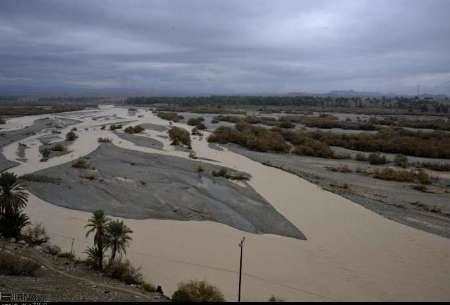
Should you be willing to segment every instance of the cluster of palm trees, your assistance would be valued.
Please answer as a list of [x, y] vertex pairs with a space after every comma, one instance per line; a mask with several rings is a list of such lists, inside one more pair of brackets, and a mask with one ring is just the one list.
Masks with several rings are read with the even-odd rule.
[[121, 260], [122, 255], [126, 255], [126, 250], [132, 238], [130, 236], [132, 230], [125, 225], [123, 221], [119, 220], [112, 220], [106, 216], [103, 210], [98, 210], [93, 213], [86, 226], [88, 230], [86, 233], [86, 237], [94, 233], [94, 246], [88, 248], [86, 252], [89, 258], [99, 270], [103, 270], [105, 254], [107, 250], [110, 250], [109, 265]]
[[16, 238], [20, 237], [22, 228], [29, 224], [30, 224], [28, 216], [23, 211], [27, 204], [29, 195], [16, 175], [12, 173], [5, 172], [0, 175], [0, 234], [6, 238]]

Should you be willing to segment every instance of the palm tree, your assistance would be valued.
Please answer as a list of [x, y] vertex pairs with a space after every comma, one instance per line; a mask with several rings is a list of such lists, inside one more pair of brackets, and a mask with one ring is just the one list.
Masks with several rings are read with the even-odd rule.
[[107, 245], [111, 250], [110, 264], [114, 262], [117, 254], [120, 256], [126, 253], [126, 249], [129, 243], [133, 239], [128, 235], [134, 232], [125, 225], [123, 221], [115, 220], [108, 223], [106, 230], [107, 238]]
[[0, 175], [0, 214], [6, 217], [14, 215], [18, 213], [26, 206], [28, 199], [28, 194], [25, 190], [23, 186], [15, 174], [6, 172]]
[[98, 261], [97, 262], [97, 266], [101, 271], [103, 268], [103, 262], [104, 252], [106, 237], [105, 233], [107, 224], [108, 224], [109, 220], [105, 215], [103, 210], [96, 210], [93, 215], [89, 220], [87, 225], [85, 227], [89, 229], [86, 233], [86, 237], [95, 232], [94, 239], [94, 245], [96, 246], [97, 256]]
[[13, 237], [14, 238], [18, 238], [21, 236], [21, 232], [23, 228], [30, 224], [28, 216], [24, 213], [19, 211], [17, 213], [7, 216], [0, 215], [0, 232], [4, 237], [9, 238]]

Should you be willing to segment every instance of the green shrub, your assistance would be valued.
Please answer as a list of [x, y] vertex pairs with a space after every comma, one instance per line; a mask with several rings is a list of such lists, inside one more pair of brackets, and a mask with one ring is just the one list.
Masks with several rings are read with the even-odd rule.
[[201, 124], [204, 120], [204, 118], [202, 117], [199, 117], [195, 118], [190, 118], [187, 122], [188, 125], [193, 126], [197, 126]]
[[399, 154], [410, 156], [426, 157], [433, 158], [450, 158], [450, 138], [447, 133], [435, 131], [433, 132], [419, 132], [400, 129], [385, 128], [379, 129], [377, 133], [339, 134], [335, 133], [311, 132], [313, 136], [329, 145], [343, 147], [354, 150], [369, 152], [377, 152]]
[[152, 284], [144, 281], [142, 284], [142, 289], [148, 292], [152, 292], [150, 293], [156, 292], [156, 287]]
[[51, 153], [51, 150], [48, 148], [46, 147], [42, 149], [41, 152], [43, 159], [48, 159]]
[[73, 131], [71, 131], [67, 133], [66, 136], [66, 141], [75, 141], [78, 137], [78, 135]]
[[235, 171], [237, 172], [232, 171], [230, 172], [225, 168], [221, 168], [220, 170], [216, 171], [212, 171], [212, 175], [215, 177], [223, 177], [227, 179], [234, 180], [245, 181], [250, 180], [250, 178], [249, 174], [239, 172]]
[[110, 125], [110, 130], [113, 131], [117, 129], [122, 129], [123, 126], [120, 124], [114, 124]]
[[397, 155], [396, 155], [394, 160], [394, 164], [400, 167], [406, 168], [407, 166], [408, 168], [408, 158], [406, 156], [399, 154]]
[[108, 265], [105, 270], [105, 273], [112, 278], [116, 279], [123, 282], [127, 284], [143, 284], [143, 277], [140, 271], [140, 268], [136, 268], [127, 260], [125, 261], [116, 261]]
[[225, 168], [221, 168], [220, 170], [216, 171], [212, 171], [212, 175], [215, 177], [225, 177], [226, 179], [227, 175], [227, 169]]
[[52, 152], [53, 151], [62, 152], [66, 151], [66, 147], [62, 144], [60, 143], [58, 144], [57, 144], [51, 147]]
[[142, 126], [138, 125], [136, 126], [131, 126], [127, 127], [124, 131], [127, 133], [132, 134], [140, 133], [145, 130]]
[[284, 302], [284, 300], [276, 296], [272, 295], [269, 299], [268, 301], [271, 302]]
[[184, 118], [183, 116], [179, 115], [177, 114], [179, 113], [171, 112], [158, 112], [157, 115], [160, 118], [165, 120], [177, 122], [183, 120]]
[[37, 263], [29, 259], [23, 258], [15, 254], [11, 254], [3, 250], [0, 254], [0, 275], [19, 276], [34, 276], [40, 268], [40, 264]]
[[89, 169], [91, 167], [89, 162], [85, 158], [81, 158], [72, 163], [72, 167], [74, 168], [83, 169]]
[[190, 147], [191, 145], [191, 141], [189, 131], [183, 128], [174, 126], [169, 131], [169, 136], [172, 142], [171, 144], [174, 145], [178, 145], [182, 144], [187, 146]]
[[209, 284], [205, 281], [190, 281], [190, 282], [178, 284], [178, 289], [173, 293], [172, 297], [172, 301], [177, 302], [224, 302], [225, 298], [218, 288]]
[[429, 175], [422, 169], [420, 169], [417, 174], [417, 178], [420, 183], [424, 185], [432, 184], [431, 183], [431, 179]]
[[288, 152], [290, 148], [283, 138], [280, 133], [267, 129], [268, 128], [253, 126], [244, 122], [240, 122], [235, 125], [235, 128], [222, 126], [216, 129], [208, 138], [208, 142], [213, 143], [221, 143], [219, 144], [233, 143], [238, 144], [252, 150], [264, 152], [281, 152], [285, 153]]

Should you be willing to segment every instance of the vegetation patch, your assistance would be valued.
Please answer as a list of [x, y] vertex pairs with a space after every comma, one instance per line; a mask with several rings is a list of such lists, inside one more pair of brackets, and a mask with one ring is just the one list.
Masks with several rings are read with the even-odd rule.
[[78, 137], [78, 135], [74, 132], [76, 131], [71, 130], [73, 131], [69, 131], [66, 135], [66, 141], [67, 141], [71, 142], [76, 140]]
[[142, 126], [138, 125], [136, 126], [130, 126], [126, 128], [125, 129], [124, 131], [129, 134], [135, 134], [140, 133], [145, 130]]
[[416, 163], [415, 166], [437, 171], [450, 171], [450, 163], [445, 163], [441, 162], [437, 163], [431, 162], [418, 162], [420, 163]]
[[[216, 171], [212, 171], [212, 175], [215, 177], [223, 177], [227, 179], [234, 180], [246, 181], [250, 180], [250, 176], [249, 174], [237, 172], [229, 171], [225, 168], [221, 168], [220, 170]], [[198, 172], [202, 172], [204, 170], [202, 169], [198, 169]]]
[[188, 282], [183, 282], [179, 284], [177, 290], [173, 293], [172, 298], [172, 302], [224, 302], [225, 300], [224, 296], [218, 288], [210, 284], [205, 281], [190, 281]]
[[91, 169], [91, 167], [90, 163], [87, 159], [83, 158], [79, 158], [81, 159], [76, 160], [72, 165], [73, 168], [84, 169]]
[[114, 262], [108, 265], [105, 270], [105, 273], [112, 278], [116, 279], [130, 285], [131, 284], [143, 284], [143, 277], [140, 269], [133, 266], [131, 264], [128, 260], [124, 261], [120, 261]]
[[123, 125], [121, 124], [114, 124], [110, 125], [110, 130], [113, 131], [118, 129], [122, 129]]
[[190, 118], [187, 122], [188, 125], [193, 126], [197, 126], [203, 123], [204, 122], [204, 118], [202, 117], [198, 117], [194, 118]]
[[312, 132], [312, 136], [321, 141], [329, 145], [343, 147], [349, 149], [370, 152], [378, 152], [400, 154], [419, 157], [440, 158], [450, 158], [450, 137], [448, 133], [440, 132], [426, 132], [410, 131], [402, 129], [384, 128], [373, 134], [366, 133], [352, 134], [343, 134], [316, 132]]
[[35, 276], [36, 272], [40, 269], [40, 264], [37, 263], [29, 259], [22, 258], [14, 254], [9, 253], [5, 251], [0, 251], [0, 275], [19, 276]]
[[276, 152], [285, 153], [290, 151], [290, 147], [283, 138], [280, 133], [272, 131], [266, 128], [253, 126], [247, 123], [241, 123], [236, 124], [235, 128], [222, 126], [217, 128], [208, 138], [208, 142], [221, 144], [232, 143], [238, 144], [252, 150], [264, 152]]
[[49, 240], [49, 236], [48, 236], [44, 227], [41, 223], [33, 226], [27, 226], [22, 234], [22, 239], [26, 241], [29, 245], [40, 245], [47, 242]]
[[373, 173], [373, 177], [378, 179], [394, 181], [403, 182], [418, 182], [425, 185], [427, 184], [431, 184], [431, 179], [429, 175], [425, 171], [421, 170], [416, 171], [410, 170], [396, 170], [392, 168], [385, 168], [383, 169], [377, 170]]
[[183, 128], [179, 127], [173, 126], [168, 132], [170, 138], [172, 142], [171, 145], [184, 145], [190, 148], [191, 146], [191, 141], [189, 131]]
[[184, 117], [175, 112], [158, 112], [157, 115], [159, 118], [170, 121], [177, 122], [178, 122], [184, 119]]
[[113, 141], [109, 138], [104, 137], [99, 137], [98, 140], [99, 143], [110, 143]]

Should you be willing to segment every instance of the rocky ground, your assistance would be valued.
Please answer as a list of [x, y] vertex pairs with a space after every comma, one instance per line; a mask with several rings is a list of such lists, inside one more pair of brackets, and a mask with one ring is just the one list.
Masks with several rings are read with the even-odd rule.
[[[349, 199], [388, 218], [419, 229], [446, 237], [450, 237], [450, 180], [442, 177], [429, 188], [429, 193], [413, 189], [416, 184], [381, 180], [355, 172], [358, 168], [362, 169], [375, 168], [367, 163], [351, 160], [338, 160], [292, 155], [255, 152], [233, 145], [227, 145], [228, 149], [246, 156], [253, 160], [291, 172], [326, 189]], [[351, 169], [352, 173], [335, 172], [329, 169], [345, 165]]]
[[39, 263], [41, 266], [35, 276], [12, 276], [0, 275], [0, 294], [7, 294], [12, 293], [17, 295], [24, 294], [38, 298], [34, 301], [49, 302], [56, 301], [60, 302], [69, 301], [77, 301], [98, 302], [113, 301], [134, 302], [138, 301], [153, 302], [167, 301], [170, 299], [159, 293], [155, 293], [147, 292], [138, 287], [130, 286], [113, 279], [103, 276], [99, 273], [89, 269], [85, 264], [72, 259], [65, 258], [49, 254], [45, 246], [30, 247], [24, 243], [17, 243], [9, 242], [2, 240], [0, 243], [1, 250]]
[[[109, 215], [139, 219], [150, 218], [184, 220], [209, 220], [223, 223], [247, 232], [275, 234], [302, 239], [306, 238], [301, 232], [257, 193], [254, 189], [244, 182], [238, 184], [226, 178], [212, 175], [213, 171], [218, 172], [222, 167], [211, 164], [178, 157], [145, 153], [123, 149], [110, 144], [103, 144], [87, 157], [90, 169], [72, 168], [71, 163], [61, 165], [36, 172], [32, 175], [48, 177], [59, 180], [59, 183], [38, 182], [39, 179], [28, 183], [28, 189], [39, 197], [50, 203], [68, 208], [89, 211], [102, 209]], [[247, 176], [228, 168], [227, 173], [236, 176]]]

